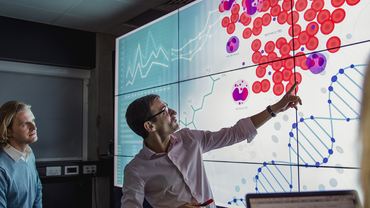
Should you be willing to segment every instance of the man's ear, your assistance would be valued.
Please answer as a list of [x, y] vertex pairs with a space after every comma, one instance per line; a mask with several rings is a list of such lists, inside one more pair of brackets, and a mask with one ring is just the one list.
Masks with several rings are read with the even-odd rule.
[[7, 137], [10, 138], [11, 136], [12, 131], [8, 126], [7, 131]]
[[148, 121], [147, 120], [144, 124], [144, 127], [148, 132], [152, 132], [156, 131], [156, 127], [155, 126], [152, 122]]

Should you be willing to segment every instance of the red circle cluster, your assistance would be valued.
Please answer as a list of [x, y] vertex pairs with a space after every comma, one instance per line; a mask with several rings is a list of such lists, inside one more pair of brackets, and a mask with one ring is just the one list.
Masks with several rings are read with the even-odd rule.
[[[341, 7], [345, 3], [351, 6], [358, 4], [361, 0], [331, 0], [331, 5], [337, 9], [331, 12], [324, 8], [325, 4], [324, 0], [283, 0], [280, 5], [278, 0], [264, 0], [262, 5], [261, 12], [265, 12], [262, 17], [253, 18], [243, 13], [239, 16], [240, 5], [236, 3], [231, 10], [231, 16], [223, 18], [221, 24], [226, 29], [228, 34], [232, 34], [235, 30], [235, 24], [239, 21], [242, 25], [247, 27], [243, 31], [242, 35], [244, 39], [249, 39], [252, 35], [257, 36], [261, 34], [263, 28], [269, 25], [274, 17], [279, 24], [286, 24], [291, 25], [287, 33], [293, 38], [288, 42], [283, 36], [275, 41], [268, 41], [263, 47], [260, 39], [255, 39], [250, 46], [253, 51], [252, 57], [252, 62], [258, 65], [256, 72], [257, 78], [263, 78], [266, 74], [266, 70], [267, 66], [271, 66], [273, 70], [272, 77], [272, 87], [275, 95], [280, 95], [289, 90], [295, 81], [301, 82], [302, 78], [301, 74], [293, 71], [294, 66], [298, 66], [303, 70], [308, 70], [305, 53], [299, 51], [293, 58], [290, 53], [297, 50], [302, 47], [306, 47], [306, 49], [311, 51], [316, 50], [319, 44], [319, 40], [316, 36], [319, 32], [325, 35], [329, 35], [333, 32], [335, 25], [340, 23], [345, 19], [346, 13]], [[267, 92], [271, 87], [271, 83], [267, 78], [260, 81], [255, 81], [252, 87], [253, 93]], [[326, 47], [329, 52], [334, 53], [340, 49], [341, 41], [339, 37], [333, 36], [327, 40]], [[304, 20], [309, 23], [304, 29], [298, 22], [302, 15]], [[287, 82], [285, 88], [283, 82]], [[265, 53], [261, 53], [262, 49]]]

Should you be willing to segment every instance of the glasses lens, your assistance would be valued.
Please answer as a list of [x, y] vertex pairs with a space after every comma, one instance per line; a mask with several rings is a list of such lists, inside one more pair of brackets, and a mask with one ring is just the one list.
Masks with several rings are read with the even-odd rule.
[[168, 115], [169, 115], [169, 111], [168, 106], [165, 106], [165, 109], [164, 109], [167, 114]]

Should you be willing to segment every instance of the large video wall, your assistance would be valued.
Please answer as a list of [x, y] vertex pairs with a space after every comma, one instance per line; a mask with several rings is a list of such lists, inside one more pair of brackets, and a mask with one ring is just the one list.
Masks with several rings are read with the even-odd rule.
[[258, 129], [258, 136], [250, 143], [244, 142], [206, 153], [203, 157], [216, 204], [244, 207], [245, 193], [313, 191], [352, 189], [360, 191], [358, 178], [361, 154], [358, 138], [358, 127], [363, 80], [370, 51], [370, 28], [367, 23], [370, 18], [370, 1], [360, 0], [204, 0], [195, 2], [118, 38], [116, 42], [115, 137], [115, 186], [122, 186], [124, 166], [142, 149], [143, 139], [133, 133], [125, 121], [126, 108], [133, 100], [148, 94], [158, 94], [170, 107], [178, 112], [177, 118], [181, 128], [215, 131], [233, 125], [240, 119], [260, 112], [268, 105], [276, 103], [295, 82], [299, 82], [297, 93], [304, 101], [297, 111], [290, 110], [280, 114]]

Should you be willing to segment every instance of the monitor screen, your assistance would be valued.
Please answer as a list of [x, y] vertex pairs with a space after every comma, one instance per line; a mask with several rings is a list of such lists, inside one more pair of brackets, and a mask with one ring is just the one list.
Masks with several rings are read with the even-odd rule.
[[116, 42], [115, 129], [115, 186], [122, 187], [124, 166], [142, 149], [143, 139], [131, 131], [125, 120], [126, 107], [134, 100], [148, 94], [157, 94], [177, 112], [177, 119], [181, 128], [216, 131], [233, 125], [240, 119], [263, 111], [266, 107], [279, 101], [295, 82], [299, 83], [296, 93], [304, 102], [298, 109], [283, 112], [258, 129], [258, 134], [251, 143], [243, 142], [227, 147], [211, 151], [202, 155], [216, 205], [245, 206], [245, 193], [295, 192], [352, 189], [359, 190], [358, 179], [361, 155], [357, 132], [359, 121], [363, 80], [370, 51], [370, 29], [367, 22], [370, 17], [370, 2], [362, 0], [228, 0], [199, 0], [118, 38]]

